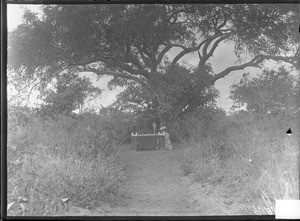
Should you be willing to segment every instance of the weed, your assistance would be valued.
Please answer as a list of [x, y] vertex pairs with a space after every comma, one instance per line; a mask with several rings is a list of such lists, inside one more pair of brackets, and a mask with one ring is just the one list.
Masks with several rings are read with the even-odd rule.
[[[275, 213], [275, 200], [285, 198], [296, 199], [299, 194], [299, 183], [297, 163], [297, 159], [299, 154], [297, 133], [298, 127], [291, 120], [289, 125], [292, 125], [295, 136], [287, 137], [283, 132], [288, 124], [280, 119], [270, 117], [266, 117], [259, 121], [249, 122], [247, 118], [230, 118], [217, 124], [215, 129], [211, 130], [213, 134], [203, 137], [199, 137], [192, 142], [187, 142], [182, 145], [182, 150], [178, 157], [180, 165], [184, 172], [193, 176], [196, 181], [206, 185], [207, 194], [212, 194], [221, 197], [226, 205], [231, 205], [239, 208], [232, 208], [237, 215], [252, 215], [257, 214], [270, 215]], [[222, 149], [217, 147], [221, 145]]]
[[112, 202], [118, 199], [120, 188], [124, 179], [123, 168], [123, 160], [124, 152], [111, 137], [110, 141], [105, 135], [105, 131], [101, 125], [97, 126], [97, 120], [93, 121], [95, 127], [93, 131], [86, 130], [86, 125], [90, 124], [89, 119], [77, 119], [61, 117], [59, 121], [50, 120], [45, 122], [34, 119], [31, 124], [19, 127], [19, 132], [7, 134], [9, 138], [8, 147], [8, 215], [45, 216], [50, 216], [64, 214], [70, 205], [86, 208], [93, 208], [98, 206], [105, 202]]

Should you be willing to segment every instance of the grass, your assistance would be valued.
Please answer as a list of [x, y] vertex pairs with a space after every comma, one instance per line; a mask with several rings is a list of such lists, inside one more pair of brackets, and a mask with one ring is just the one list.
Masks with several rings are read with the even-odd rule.
[[[98, 125], [97, 119], [83, 119], [81, 120], [63, 117], [60, 121], [52, 121], [42, 122], [36, 119], [30, 124], [11, 131], [8, 135], [8, 215], [13, 216], [51, 216], [64, 214], [70, 205], [88, 209], [98, 207], [104, 202], [114, 203], [120, 199], [120, 188], [125, 178], [123, 171], [124, 163], [123, 158], [125, 154], [122, 146], [116, 144], [112, 139], [108, 140], [102, 125]], [[95, 128], [91, 131], [86, 130], [87, 123]]]
[[297, 125], [293, 124], [294, 132], [294, 136], [289, 137], [281, 131], [285, 131], [284, 125], [276, 125], [276, 119], [271, 122], [262, 121], [261, 125], [249, 124], [245, 121], [238, 122], [238, 125], [234, 124], [235, 128], [227, 125], [233, 124], [230, 121], [218, 129], [218, 133], [207, 137], [202, 137], [200, 142], [187, 142], [182, 145], [181, 154], [177, 157], [184, 174], [192, 176], [195, 182], [201, 183], [208, 196], [220, 199], [231, 213], [237, 215], [275, 215], [275, 200], [287, 197], [291, 199], [298, 199], [299, 193], [299, 182], [297, 162], [299, 155], [297, 131]]

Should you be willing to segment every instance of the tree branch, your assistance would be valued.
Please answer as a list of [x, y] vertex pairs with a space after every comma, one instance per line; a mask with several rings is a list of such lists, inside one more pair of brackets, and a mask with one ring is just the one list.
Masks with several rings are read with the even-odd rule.
[[218, 26], [216, 28], [217, 31], [221, 31], [221, 27], [222, 28], [226, 25], [227, 21], [227, 17], [225, 13], [221, 10], [224, 16], [224, 21]]
[[196, 51], [200, 49], [202, 45], [207, 44], [205, 43], [210, 42], [217, 38], [217, 37], [221, 36], [221, 34], [217, 34], [215, 35], [210, 37], [206, 39], [200, 43], [195, 47], [189, 48], [187, 48], [180, 52], [173, 60], [170, 66], [170, 67], [174, 67], [175, 65], [178, 61], [179, 60], [185, 55], [192, 52]]
[[144, 71], [143, 69], [141, 70], [135, 70], [131, 67], [130, 66], [118, 61], [117, 62], [119, 67], [126, 71], [127, 72], [133, 75], [141, 75], [145, 77], [146, 78], [148, 78], [149, 77], [148, 72]]
[[187, 50], [188, 48], [182, 45], [173, 43], [165, 43], [164, 45], [172, 47], [179, 47], [183, 49], [183, 50]]
[[297, 56], [285, 57], [281, 56], [263, 55], [258, 55], [248, 62], [241, 65], [234, 66], [227, 68], [224, 70], [213, 76], [213, 77], [210, 82], [211, 84], [215, 83], [218, 79], [222, 78], [228, 75], [230, 72], [238, 70], [242, 70], [247, 67], [257, 67], [262, 61], [267, 60], [282, 61], [295, 65], [297, 61]]
[[193, 52], [197, 50], [199, 50], [199, 48], [206, 42], [201, 42], [197, 47], [189, 48], [187, 48], [179, 53], [173, 60], [170, 66], [170, 67], [174, 67], [175, 65], [178, 61], [179, 60], [185, 55], [189, 53]]
[[157, 64], [160, 64], [164, 56], [172, 47], [173, 46], [168, 45], [158, 54], [157, 59]]
[[142, 59], [142, 60], [146, 66], [148, 66], [149, 69], [151, 66], [151, 60], [149, 56], [148, 57], [147, 53], [144, 52], [143, 48], [137, 46], [138, 52], [140, 55]]
[[204, 66], [204, 64], [213, 54], [215, 50], [221, 41], [222, 41], [228, 38], [231, 34], [231, 33], [224, 35], [219, 38], [219, 39], [214, 42], [212, 47], [209, 51], [208, 53], [207, 50], [208, 47], [210, 43], [211, 44], [212, 41], [207, 42], [203, 49], [204, 50], [203, 52], [203, 56], [200, 55], [200, 53], [197, 53], [201, 56], [199, 56], [201, 64], [203, 64]]
[[286, 62], [287, 63], [291, 64], [295, 66], [296, 65], [299, 58], [298, 59], [297, 53], [295, 56], [291, 56], [287, 57], [283, 56], [279, 56], [265, 55], [261, 55], [262, 58], [267, 60], [282, 61]]
[[[149, 77], [149, 73], [147, 72], [143, 66], [142, 62], [141, 62], [137, 56], [133, 57], [134, 56], [130, 56], [128, 61], [135, 65], [139, 70], [139, 73], [142, 73], [140, 74], [147, 78]], [[128, 69], [130, 66], [127, 65]], [[135, 69], [130, 68], [133, 70]]]
[[224, 40], [228, 38], [231, 34], [232, 33], [228, 34], [227, 34], [215, 41], [211, 49], [207, 55], [208, 57], [212, 56], [219, 43]]
[[124, 78], [135, 81], [146, 87], [147, 87], [147, 85], [145, 81], [143, 81], [143, 79], [133, 76], [122, 73], [119, 73], [115, 71], [107, 71], [101, 70], [94, 68], [85, 67], [80, 70], [83, 72], [92, 72], [98, 75], [99, 76], [105, 75], [109, 75], [119, 77]]

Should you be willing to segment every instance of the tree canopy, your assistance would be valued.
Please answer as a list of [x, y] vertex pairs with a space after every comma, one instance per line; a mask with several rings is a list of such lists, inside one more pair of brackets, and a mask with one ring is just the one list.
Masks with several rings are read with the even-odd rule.
[[82, 112], [84, 103], [87, 99], [91, 99], [97, 96], [101, 95], [101, 90], [98, 88], [93, 86], [89, 78], [83, 77], [85, 78], [79, 78], [78, 76], [68, 73], [62, 75], [55, 78], [56, 82], [53, 89], [44, 89], [43, 92], [40, 96], [43, 97], [45, 104], [42, 104], [40, 108], [38, 108], [37, 113], [43, 116], [53, 117], [58, 114], [70, 115], [72, 111], [78, 108], [80, 112]]
[[[243, 69], [247, 67], [258, 67], [266, 60], [284, 61], [296, 66], [298, 58], [298, 26], [297, 7], [288, 7], [274, 4], [270, 5], [244, 4], [227, 5], [217, 4], [185, 5], [175, 4], [137, 4], [133, 5], [125, 4], [110, 5], [44, 5], [42, 19], [32, 12], [27, 11], [24, 16], [24, 23], [15, 30], [9, 33], [8, 51], [9, 69], [19, 74], [20, 79], [27, 83], [30, 79], [39, 79], [43, 82], [47, 82], [65, 71], [70, 73], [81, 72], [93, 72], [98, 76], [109, 75], [114, 76], [113, 85], [127, 85], [131, 94], [134, 90], [131, 85], [135, 85], [150, 95], [151, 103], [156, 103], [158, 115], [163, 124], [169, 120], [178, 116], [187, 109], [193, 109], [203, 106], [205, 102], [212, 100], [204, 98], [209, 94], [215, 94], [213, 86], [217, 80], [226, 76], [233, 71]], [[214, 73], [209, 61], [218, 47], [222, 42], [235, 44], [235, 52], [239, 59], [239, 64], [228, 67], [218, 73]], [[178, 63], [184, 56], [193, 53], [199, 60], [197, 67], [189, 68]]]
[[289, 71], [282, 67], [278, 71], [265, 69], [260, 76], [252, 78], [249, 77], [249, 73], [243, 75], [243, 77], [238, 83], [231, 85], [231, 99], [233, 99], [236, 107], [240, 107], [246, 104], [246, 109], [253, 112], [264, 115], [268, 113], [275, 115], [282, 113], [291, 115], [295, 113], [299, 112], [300, 103], [299, 96], [299, 79], [297, 80]]

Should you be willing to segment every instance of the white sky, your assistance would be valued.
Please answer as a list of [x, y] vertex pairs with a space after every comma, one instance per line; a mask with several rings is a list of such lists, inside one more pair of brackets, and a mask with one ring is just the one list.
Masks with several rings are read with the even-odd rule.
[[[224, 78], [221, 79], [216, 82], [215, 86], [220, 92], [220, 97], [217, 101], [217, 105], [222, 108], [227, 112], [229, 111], [233, 103], [231, 99], [229, 99], [230, 86], [234, 81], [238, 81], [241, 79], [242, 73], [249, 72], [254, 75], [258, 74], [260, 72], [259, 69], [251, 68], [247, 68], [242, 71], [234, 71]], [[211, 63], [215, 73], [219, 72], [230, 66], [235, 65], [236, 57], [233, 51], [233, 46], [226, 44], [221, 44], [216, 50], [214, 56], [209, 61]], [[102, 96], [94, 101], [91, 105], [96, 107], [101, 105], [105, 107], [110, 104], [115, 100], [117, 94], [121, 92], [122, 88], [118, 87], [117, 89], [110, 91], [107, 87], [107, 83], [111, 77], [104, 77], [97, 81], [96, 80], [96, 76], [91, 74], [85, 74], [85, 76], [89, 76], [95, 86], [97, 86], [103, 90]], [[39, 5], [26, 5], [8, 4], [7, 8], [8, 22], [8, 31], [15, 29], [18, 25], [22, 23], [22, 18], [25, 8], [28, 8], [33, 11], [38, 12]], [[182, 59], [191, 64], [198, 64], [197, 56], [193, 55], [187, 55]], [[38, 94], [36, 92], [29, 100], [33, 102], [37, 102], [34, 97]], [[270, 63], [271, 68], [275, 65]], [[8, 94], [10, 93], [8, 90]]]

